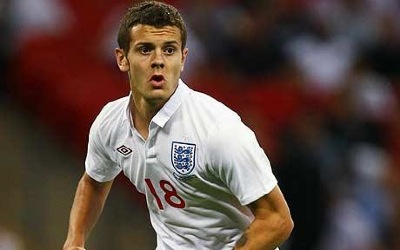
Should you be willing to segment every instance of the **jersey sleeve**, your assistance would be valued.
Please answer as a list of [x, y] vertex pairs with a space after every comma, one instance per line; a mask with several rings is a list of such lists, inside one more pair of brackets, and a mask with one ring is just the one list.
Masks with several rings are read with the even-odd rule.
[[257, 140], [253, 131], [240, 121], [221, 125], [209, 136], [209, 160], [214, 172], [236, 197], [242, 205], [246, 205], [269, 193], [277, 185], [277, 181], [272, 171], [269, 160]]
[[111, 154], [111, 150], [107, 150], [107, 148], [102, 139], [101, 135], [106, 136], [108, 133], [103, 132], [100, 125], [99, 116], [92, 125], [89, 133], [89, 137], [88, 148], [86, 157], [85, 164], [86, 173], [95, 180], [99, 182], [104, 182], [109, 181], [115, 178], [121, 171], [121, 169], [116, 162], [112, 160]]

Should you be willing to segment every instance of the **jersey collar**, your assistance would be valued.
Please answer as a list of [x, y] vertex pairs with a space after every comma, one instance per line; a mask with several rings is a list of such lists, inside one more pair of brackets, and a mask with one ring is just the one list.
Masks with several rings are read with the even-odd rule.
[[188, 92], [189, 88], [180, 78], [177, 88], [165, 105], [161, 108], [157, 114], [153, 117], [152, 121], [160, 127], [162, 128], [172, 116], [179, 107], [184, 97]]

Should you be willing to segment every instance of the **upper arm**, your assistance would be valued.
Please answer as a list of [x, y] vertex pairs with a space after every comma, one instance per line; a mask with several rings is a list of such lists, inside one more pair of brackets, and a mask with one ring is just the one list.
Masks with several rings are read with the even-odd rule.
[[247, 205], [264, 195], [268, 193], [277, 185], [277, 181], [274, 175], [268, 158], [264, 151], [260, 146], [253, 131], [239, 121], [228, 124], [223, 124], [217, 127], [210, 137], [208, 142], [210, 165], [218, 177], [236, 197], [242, 205]]
[[91, 177], [85, 172], [80, 180], [77, 188], [75, 200], [79, 206], [84, 206], [88, 205], [90, 206], [95, 205], [93, 206], [103, 205], [111, 189], [114, 180], [103, 182], [99, 182]]
[[109, 181], [115, 178], [122, 170], [116, 161], [114, 155], [114, 149], [110, 142], [110, 133], [109, 128], [104, 128], [104, 126], [101, 126], [101, 119], [97, 118], [92, 125], [89, 134], [88, 148], [86, 157], [85, 162], [86, 173], [91, 177], [99, 182], [104, 182]]
[[81, 184], [90, 187], [90, 189], [96, 193], [106, 196], [107, 196], [111, 188], [113, 181], [113, 180], [110, 181], [100, 182], [96, 180], [91, 177], [85, 172], [82, 177], [81, 180]]
[[277, 223], [276, 227], [281, 227], [290, 231], [292, 230], [293, 226], [293, 222], [291, 217], [289, 208], [281, 191], [279, 187], [275, 186], [271, 192], [265, 195], [253, 202], [248, 205], [254, 215], [255, 220], [268, 220], [266, 221]]
[[248, 205], [254, 215], [254, 219], [242, 236], [236, 243], [235, 249], [239, 250], [250, 249], [275, 249], [283, 243], [289, 236], [293, 228], [293, 222], [290, 215], [289, 209], [283, 196], [278, 186], [275, 186], [272, 191], [253, 202]]
[[282, 193], [279, 187], [275, 186], [270, 193], [269, 193], [265, 195], [253, 202], [248, 205], [251, 210], [256, 218], [258, 217], [261, 218], [267, 216], [267, 215], [276, 213], [281, 215], [283, 217], [290, 218], [290, 212], [288, 206]]

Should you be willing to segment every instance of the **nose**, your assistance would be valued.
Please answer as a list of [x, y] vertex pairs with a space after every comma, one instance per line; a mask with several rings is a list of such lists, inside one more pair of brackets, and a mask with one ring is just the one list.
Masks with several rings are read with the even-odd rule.
[[164, 62], [163, 56], [161, 51], [157, 51], [157, 49], [154, 54], [154, 57], [152, 62], [151, 65], [152, 68], [164, 68], [165, 65]]
[[153, 62], [151, 65], [152, 68], [164, 68], [164, 63], [162, 62]]

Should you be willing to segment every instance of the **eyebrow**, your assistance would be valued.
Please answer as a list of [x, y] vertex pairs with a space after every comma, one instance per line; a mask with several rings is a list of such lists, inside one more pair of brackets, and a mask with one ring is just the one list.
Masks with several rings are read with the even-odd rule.
[[164, 43], [167, 45], [172, 45], [173, 44], [178, 45], [180, 44], [176, 41], [168, 41]]
[[[154, 45], [154, 43], [148, 42], [140, 42], [134, 45], [136, 46], [134, 47], [147, 46], [153, 47]], [[174, 45], [179, 46], [179, 43], [176, 41], [168, 41], [163, 44], [164, 45]]]

